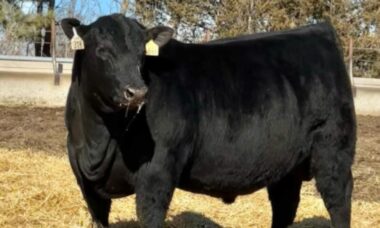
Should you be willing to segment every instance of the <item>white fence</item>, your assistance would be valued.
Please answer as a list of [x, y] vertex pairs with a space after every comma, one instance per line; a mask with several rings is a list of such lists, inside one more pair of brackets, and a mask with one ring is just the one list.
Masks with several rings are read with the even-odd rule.
[[368, 78], [359, 78], [353, 77], [353, 86], [355, 103], [356, 113], [364, 115], [371, 115], [380, 116], [380, 79]]
[[0, 56], [0, 104], [5, 105], [24, 105], [22, 104], [41, 106], [64, 106], [71, 78], [72, 59], [68, 59], [60, 58], [56, 59], [57, 68], [60, 68], [59, 81], [59, 85], [55, 85], [55, 80], [53, 68], [53, 62], [51, 58], [39, 57]]
[[[17, 105], [54, 106], [64, 106], [71, 78], [72, 59], [57, 58], [57, 64], [61, 64], [60, 85], [54, 85], [54, 76], [52, 58], [47, 58], [8, 56], [0, 56], [0, 105]], [[380, 116], [380, 79], [364, 78], [357, 78], [353, 77], [353, 84], [356, 110], [357, 114], [370, 115], [375, 115]]]

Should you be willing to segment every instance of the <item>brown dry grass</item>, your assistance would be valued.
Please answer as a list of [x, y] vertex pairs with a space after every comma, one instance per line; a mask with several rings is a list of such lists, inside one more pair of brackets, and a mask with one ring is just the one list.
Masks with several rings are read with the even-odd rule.
[[[0, 227], [90, 227], [90, 219], [69, 165], [65, 152], [65, 131], [63, 125], [63, 109], [47, 109], [16, 107], [0, 107]], [[177, 189], [169, 210], [166, 223], [168, 227], [269, 227], [271, 219], [270, 207], [265, 190], [260, 191], [254, 194], [239, 197], [233, 205], [224, 205], [221, 200], [202, 195], [191, 194]], [[353, 227], [380, 227], [380, 137], [380, 117], [366, 117], [362, 116], [358, 118], [359, 124], [359, 138], [356, 162], [354, 166], [355, 186], [353, 208]], [[322, 201], [311, 183], [305, 183], [302, 192], [302, 198], [297, 215], [295, 227], [329, 227], [328, 216]], [[138, 227], [136, 220], [134, 196], [116, 200], [112, 208], [111, 217], [112, 227]]]

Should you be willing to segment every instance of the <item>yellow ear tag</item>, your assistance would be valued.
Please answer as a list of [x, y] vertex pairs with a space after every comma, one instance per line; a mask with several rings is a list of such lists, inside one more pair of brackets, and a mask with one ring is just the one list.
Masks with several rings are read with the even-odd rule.
[[77, 33], [76, 29], [73, 26], [73, 32], [74, 34], [70, 42], [71, 42], [71, 49], [74, 50], [83, 50], [84, 48], [84, 41], [82, 39]]
[[159, 56], [159, 47], [153, 40], [149, 40], [151, 41], [147, 42], [145, 48], [147, 57], [148, 56]]

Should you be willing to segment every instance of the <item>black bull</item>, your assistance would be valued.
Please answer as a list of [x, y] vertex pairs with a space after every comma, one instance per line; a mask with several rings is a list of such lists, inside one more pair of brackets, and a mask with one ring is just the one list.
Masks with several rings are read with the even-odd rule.
[[[267, 186], [273, 212], [272, 227], [285, 227], [293, 222], [298, 204], [302, 180], [314, 178], [335, 227], [350, 227], [352, 180], [351, 168], [355, 151], [356, 129], [353, 101], [350, 84], [338, 46], [333, 28], [327, 24], [319, 24], [289, 31], [254, 35], [202, 44], [185, 44], [170, 38], [171, 30], [163, 26], [147, 30], [135, 21], [118, 15], [101, 17], [97, 22], [87, 26], [79, 25], [78, 21], [68, 19], [62, 23], [66, 34], [71, 37], [70, 29], [75, 26], [85, 41], [86, 49], [77, 51], [74, 63], [73, 80], [68, 98], [66, 118], [70, 162], [94, 221], [101, 225], [108, 226], [108, 215], [112, 198], [136, 193], [137, 214], [143, 227], [162, 227], [175, 187], [222, 198], [226, 203], [232, 203], [236, 196], [250, 193]], [[112, 86], [124, 88], [124, 84], [140, 88], [143, 84], [135, 74], [137, 68], [148, 89], [145, 106], [139, 114], [128, 102], [117, 104], [117, 99], [107, 99], [105, 94], [114, 90]], [[143, 56], [144, 46], [149, 39], [155, 40], [160, 46], [159, 56]], [[119, 67], [107, 68], [119, 60], [128, 68], [123, 74], [112, 73]], [[97, 84], [107, 86], [106, 80], [114, 81], [105, 90], [94, 92], [93, 87]], [[105, 42], [109, 48], [98, 52], [99, 46], [103, 47]], [[93, 79], [87, 71], [97, 75]], [[93, 72], [98, 63], [101, 67]]]

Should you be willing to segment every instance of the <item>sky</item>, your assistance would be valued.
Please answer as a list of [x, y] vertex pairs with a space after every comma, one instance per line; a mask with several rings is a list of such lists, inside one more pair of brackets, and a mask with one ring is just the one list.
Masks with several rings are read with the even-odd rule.
[[[120, 4], [121, 0], [102, 0], [104, 1], [98, 0], [77, 0], [76, 9], [77, 12], [81, 12], [79, 13], [86, 18], [83, 18], [88, 22], [90, 22], [101, 16], [114, 13], [118, 13], [120, 10]], [[127, 12], [126, 16], [134, 17], [135, 0], [129, 0], [129, 9], [131, 9]], [[63, 2], [69, 0], [60, 0]]]
[[[120, 10], [120, 2], [123, 0], [76, 0], [75, 11], [80, 15], [84, 17], [85, 22], [92, 22], [97, 18], [101, 16], [113, 13], [118, 13]], [[31, 1], [23, 1], [21, 7], [24, 13], [36, 13], [36, 4]], [[56, 0], [56, 9], [57, 13], [66, 6], [68, 6], [71, 0]], [[129, 10], [126, 15], [126, 16], [130, 17], [134, 17], [135, 0], [129, 0]], [[69, 16], [64, 13], [63, 11], [58, 14], [63, 17]]]

